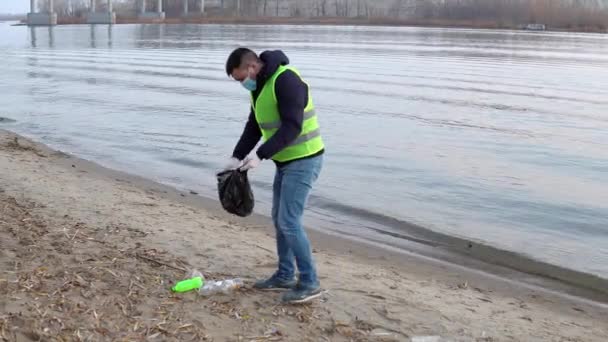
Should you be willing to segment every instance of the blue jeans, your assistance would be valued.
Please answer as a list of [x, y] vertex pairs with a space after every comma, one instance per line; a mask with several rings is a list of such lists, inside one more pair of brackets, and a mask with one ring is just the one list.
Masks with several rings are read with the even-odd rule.
[[323, 155], [294, 161], [284, 166], [277, 168], [273, 186], [273, 197], [272, 218], [276, 230], [277, 250], [279, 260], [277, 277], [286, 280], [293, 279], [295, 272], [294, 261], [299, 271], [299, 282], [302, 287], [314, 287], [319, 286], [315, 265], [309, 240], [302, 224], [302, 216], [313, 184], [319, 176], [323, 162]]

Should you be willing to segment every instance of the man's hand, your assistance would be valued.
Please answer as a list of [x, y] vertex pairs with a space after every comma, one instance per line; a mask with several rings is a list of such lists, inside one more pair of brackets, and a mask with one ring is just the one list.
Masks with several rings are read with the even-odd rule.
[[255, 168], [259, 166], [261, 162], [260, 158], [254, 152], [253, 156], [249, 157], [245, 160], [243, 164], [240, 168], [241, 171], [247, 171]]
[[234, 157], [231, 157], [226, 163], [223, 168], [223, 171], [234, 170], [235, 170], [241, 167], [243, 163], [242, 161]]

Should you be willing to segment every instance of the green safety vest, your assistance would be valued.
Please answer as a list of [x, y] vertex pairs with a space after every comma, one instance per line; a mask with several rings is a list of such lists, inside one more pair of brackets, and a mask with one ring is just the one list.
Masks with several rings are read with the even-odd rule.
[[[273, 156], [272, 160], [280, 162], [285, 162], [310, 156], [319, 152], [324, 149], [324, 144], [321, 135], [315, 109], [310, 93], [310, 88], [308, 91], [308, 102], [304, 110], [304, 114], [301, 133], [291, 144]], [[275, 84], [277, 77], [288, 69], [300, 76], [299, 72], [294, 67], [283, 66], [279, 66], [276, 72], [267, 80], [258, 97], [254, 102], [253, 94], [252, 92], [251, 100], [256, 120], [261, 130], [264, 142], [266, 141], [276, 133], [281, 124], [275, 90]]]

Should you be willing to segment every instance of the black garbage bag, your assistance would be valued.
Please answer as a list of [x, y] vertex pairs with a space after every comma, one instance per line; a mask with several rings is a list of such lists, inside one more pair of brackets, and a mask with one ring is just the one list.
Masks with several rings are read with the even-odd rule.
[[219, 198], [223, 208], [228, 212], [241, 217], [249, 216], [252, 212], [254, 207], [254, 196], [250, 184], [248, 180], [247, 171], [233, 170], [227, 170], [217, 174], [218, 188]]

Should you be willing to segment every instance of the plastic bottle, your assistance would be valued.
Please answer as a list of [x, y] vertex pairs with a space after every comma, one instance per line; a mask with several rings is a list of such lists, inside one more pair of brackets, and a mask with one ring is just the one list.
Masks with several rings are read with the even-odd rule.
[[203, 275], [198, 270], [193, 270], [187, 277], [187, 279], [180, 281], [173, 287], [171, 291], [180, 293], [198, 289], [199, 290], [205, 283], [205, 279]]
[[187, 292], [192, 290], [199, 289], [203, 286], [203, 281], [201, 277], [194, 277], [192, 278], [180, 281], [171, 289], [173, 290], [171, 291], [180, 293]]
[[203, 296], [208, 297], [220, 293], [226, 294], [238, 288], [243, 286], [244, 283], [242, 279], [236, 278], [237, 279], [232, 279], [217, 281], [212, 281], [206, 282], [204, 286], [199, 289], [199, 293]]

